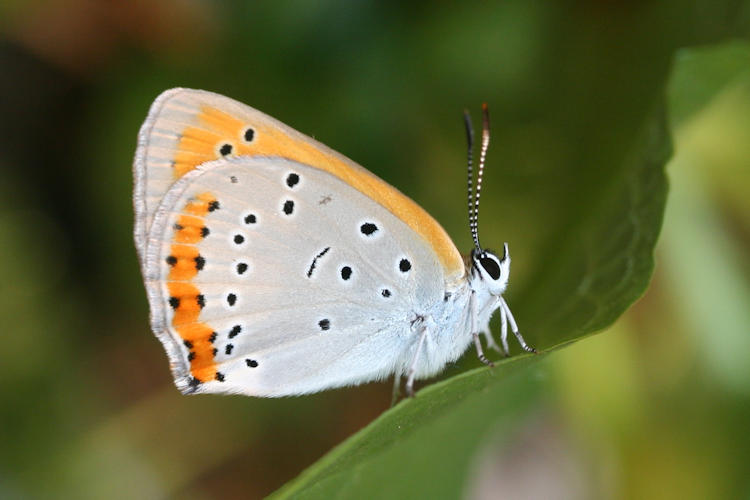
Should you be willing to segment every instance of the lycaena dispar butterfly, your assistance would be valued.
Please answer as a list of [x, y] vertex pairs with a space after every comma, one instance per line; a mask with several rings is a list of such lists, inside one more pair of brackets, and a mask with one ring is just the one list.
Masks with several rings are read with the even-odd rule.
[[507, 243], [501, 256], [481, 247], [477, 227], [482, 174], [489, 138], [488, 114], [485, 105], [481, 153], [475, 189], [471, 161], [473, 134], [470, 121], [465, 113], [469, 153], [469, 220], [474, 246], [466, 263], [442, 227], [416, 203], [367, 170], [325, 146], [254, 109], [223, 96], [204, 91], [177, 88], [157, 97], [140, 132], [134, 166], [135, 239], [151, 310], [151, 327], [167, 351], [177, 387], [184, 393], [236, 393], [270, 397], [303, 394], [395, 376], [407, 376], [406, 391], [413, 395], [413, 380], [435, 375], [449, 362], [456, 360], [473, 341], [480, 360], [491, 365], [482, 352], [480, 333], [488, 345], [499, 350], [488, 328], [493, 312], [500, 311], [502, 350], [507, 354], [508, 324], [523, 348], [530, 352], [502, 295], [508, 285], [510, 262]]

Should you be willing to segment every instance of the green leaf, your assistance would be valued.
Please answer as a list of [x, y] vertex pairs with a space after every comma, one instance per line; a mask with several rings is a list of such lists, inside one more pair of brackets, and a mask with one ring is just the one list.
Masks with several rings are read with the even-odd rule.
[[750, 52], [746, 41], [736, 41], [721, 45], [681, 50], [678, 54], [674, 72], [671, 77], [669, 99], [670, 119], [673, 128], [692, 116], [697, 111], [704, 108], [709, 100], [716, 96], [717, 92], [731, 81], [741, 76], [750, 74]]
[[[412, 400], [402, 402], [329, 454], [274, 496], [278, 498], [300, 497], [309, 498], [460, 498], [465, 468], [482, 437], [493, 427], [511, 427], [525, 415], [539, 388], [533, 372], [537, 360], [527, 359], [523, 363], [503, 362], [492, 371], [484, 369], [474, 370], [428, 387]], [[499, 414], [500, 418], [486, 418]]]

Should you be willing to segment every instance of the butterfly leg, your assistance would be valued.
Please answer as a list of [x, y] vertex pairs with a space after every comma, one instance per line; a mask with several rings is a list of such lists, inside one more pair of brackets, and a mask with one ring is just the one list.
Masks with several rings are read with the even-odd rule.
[[538, 353], [538, 351], [532, 347], [528, 346], [520, 332], [513, 316], [510, 310], [505, 301], [501, 299], [501, 306], [505, 312], [512, 331], [516, 337], [519, 343], [524, 350], [528, 352], [534, 353]]
[[414, 392], [413, 387], [416, 374], [416, 368], [426, 338], [430, 328], [425, 324], [427, 320], [422, 320], [420, 327], [419, 338], [416, 350], [407, 373], [407, 381], [405, 385], [406, 393], [408, 397], [414, 397]]
[[[483, 363], [493, 368], [494, 363], [487, 359], [483, 352], [479, 335], [477, 332], [477, 321], [478, 315], [476, 299], [473, 291], [470, 299], [471, 315], [471, 331], [478, 358]], [[488, 325], [484, 328], [485, 333], [489, 338], [489, 328]]]
[[483, 352], [479, 335], [477, 333], [473, 333], [473, 338], [478, 357], [481, 362], [491, 367], [494, 367], [494, 363], [487, 359]]
[[394, 380], [392, 392], [391, 407], [395, 406], [396, 403], [400, 397], [401, 393], [400, 391], [401, 379], [401, 373], [398, 372], [394, 374]]
[[508, 326], [507, 315], [505, 311], [505, 308], [501, 306], [500, 308], [501, 328], [501, 341], [503, 349], [504, 354], [507, 358], [509, 355], [509, 348], [507, 339], [508, 333]]
[[[501, 353], [503, 352], [496, 342], [493, 336], [489, 327], [490, 314], [488, 317], [486, 325], [480, 329], [480, 333], [482, 333], [485, 337], [487, 347]], [[502, 310], [501, 306], [499, 304], [499, 298], [496, 298], [495, 300], [487, 304], [481, 314], [484, 318], [484, 313], [487, 309], [491, 309], [492, 312], [499, 308]]]

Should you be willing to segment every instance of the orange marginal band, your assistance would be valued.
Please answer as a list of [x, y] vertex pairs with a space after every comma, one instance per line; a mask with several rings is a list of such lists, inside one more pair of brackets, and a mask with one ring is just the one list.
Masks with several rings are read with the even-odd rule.
[[171, 253], [168, 259], [171, 269], [168, 276], [168, 281], [188, 281], [195, 277], [203, 265], [198, 249], [192, 245], [183, 245], [175, 244], [171, 246]]
[[215, 349], [213, 345], [216, 334], [209, 325], [199, 322], [200, 313], [205, 304], [205, 299], [198, 287], [190, 282], [202, 268], [204, 261], [195, 245], [208, 234], [203, 217], [218, 207], [218, 200], [208, 192], [197, 196], [187, 203], [175, 227], [175, 243], [171, 245], [167, 262], [170, 267], [167, 284], [170, 298], [169, 302], [174, 311], [172, 325], [188, 347], [191, 374], [199, 383], [217, 379], [217, 370], [215, 360]]

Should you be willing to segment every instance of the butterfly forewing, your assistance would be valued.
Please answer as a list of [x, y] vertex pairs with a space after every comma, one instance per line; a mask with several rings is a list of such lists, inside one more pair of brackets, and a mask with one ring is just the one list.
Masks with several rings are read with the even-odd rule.
[[439, 260], [427, 242], [383, 206], [326, 171], [281, 157], [235, 157], [203, 164], [175, 181], [161, 200], [147, 238], [145, 275], [151, 304], [153, 327], [170, 355], [177, 384], [183, 391], [230, 392], [273, 396], [303, 393], [385, 377], [403, 362], [415, 313], [442, 299], [445, 276]]
[[227, 97], [206, 91], [177, 88], [165, 92], [156, 99], [140, 131], [134, 166], [135, 187], [134, 192], [136, 245], [142, 261], [145, 248], [145, 240], [157, 209], [166, 193], [175, 182], [201, 164], [217, 159], [238, 156], [271, 156], [294, 160], [331, 174], [393, 213], [431, 246], [449, 282], [459, 279], [465, 274], [462, 258], [441, 226], [413, 201], [365, 169], [345, 157], [263, 113]]

